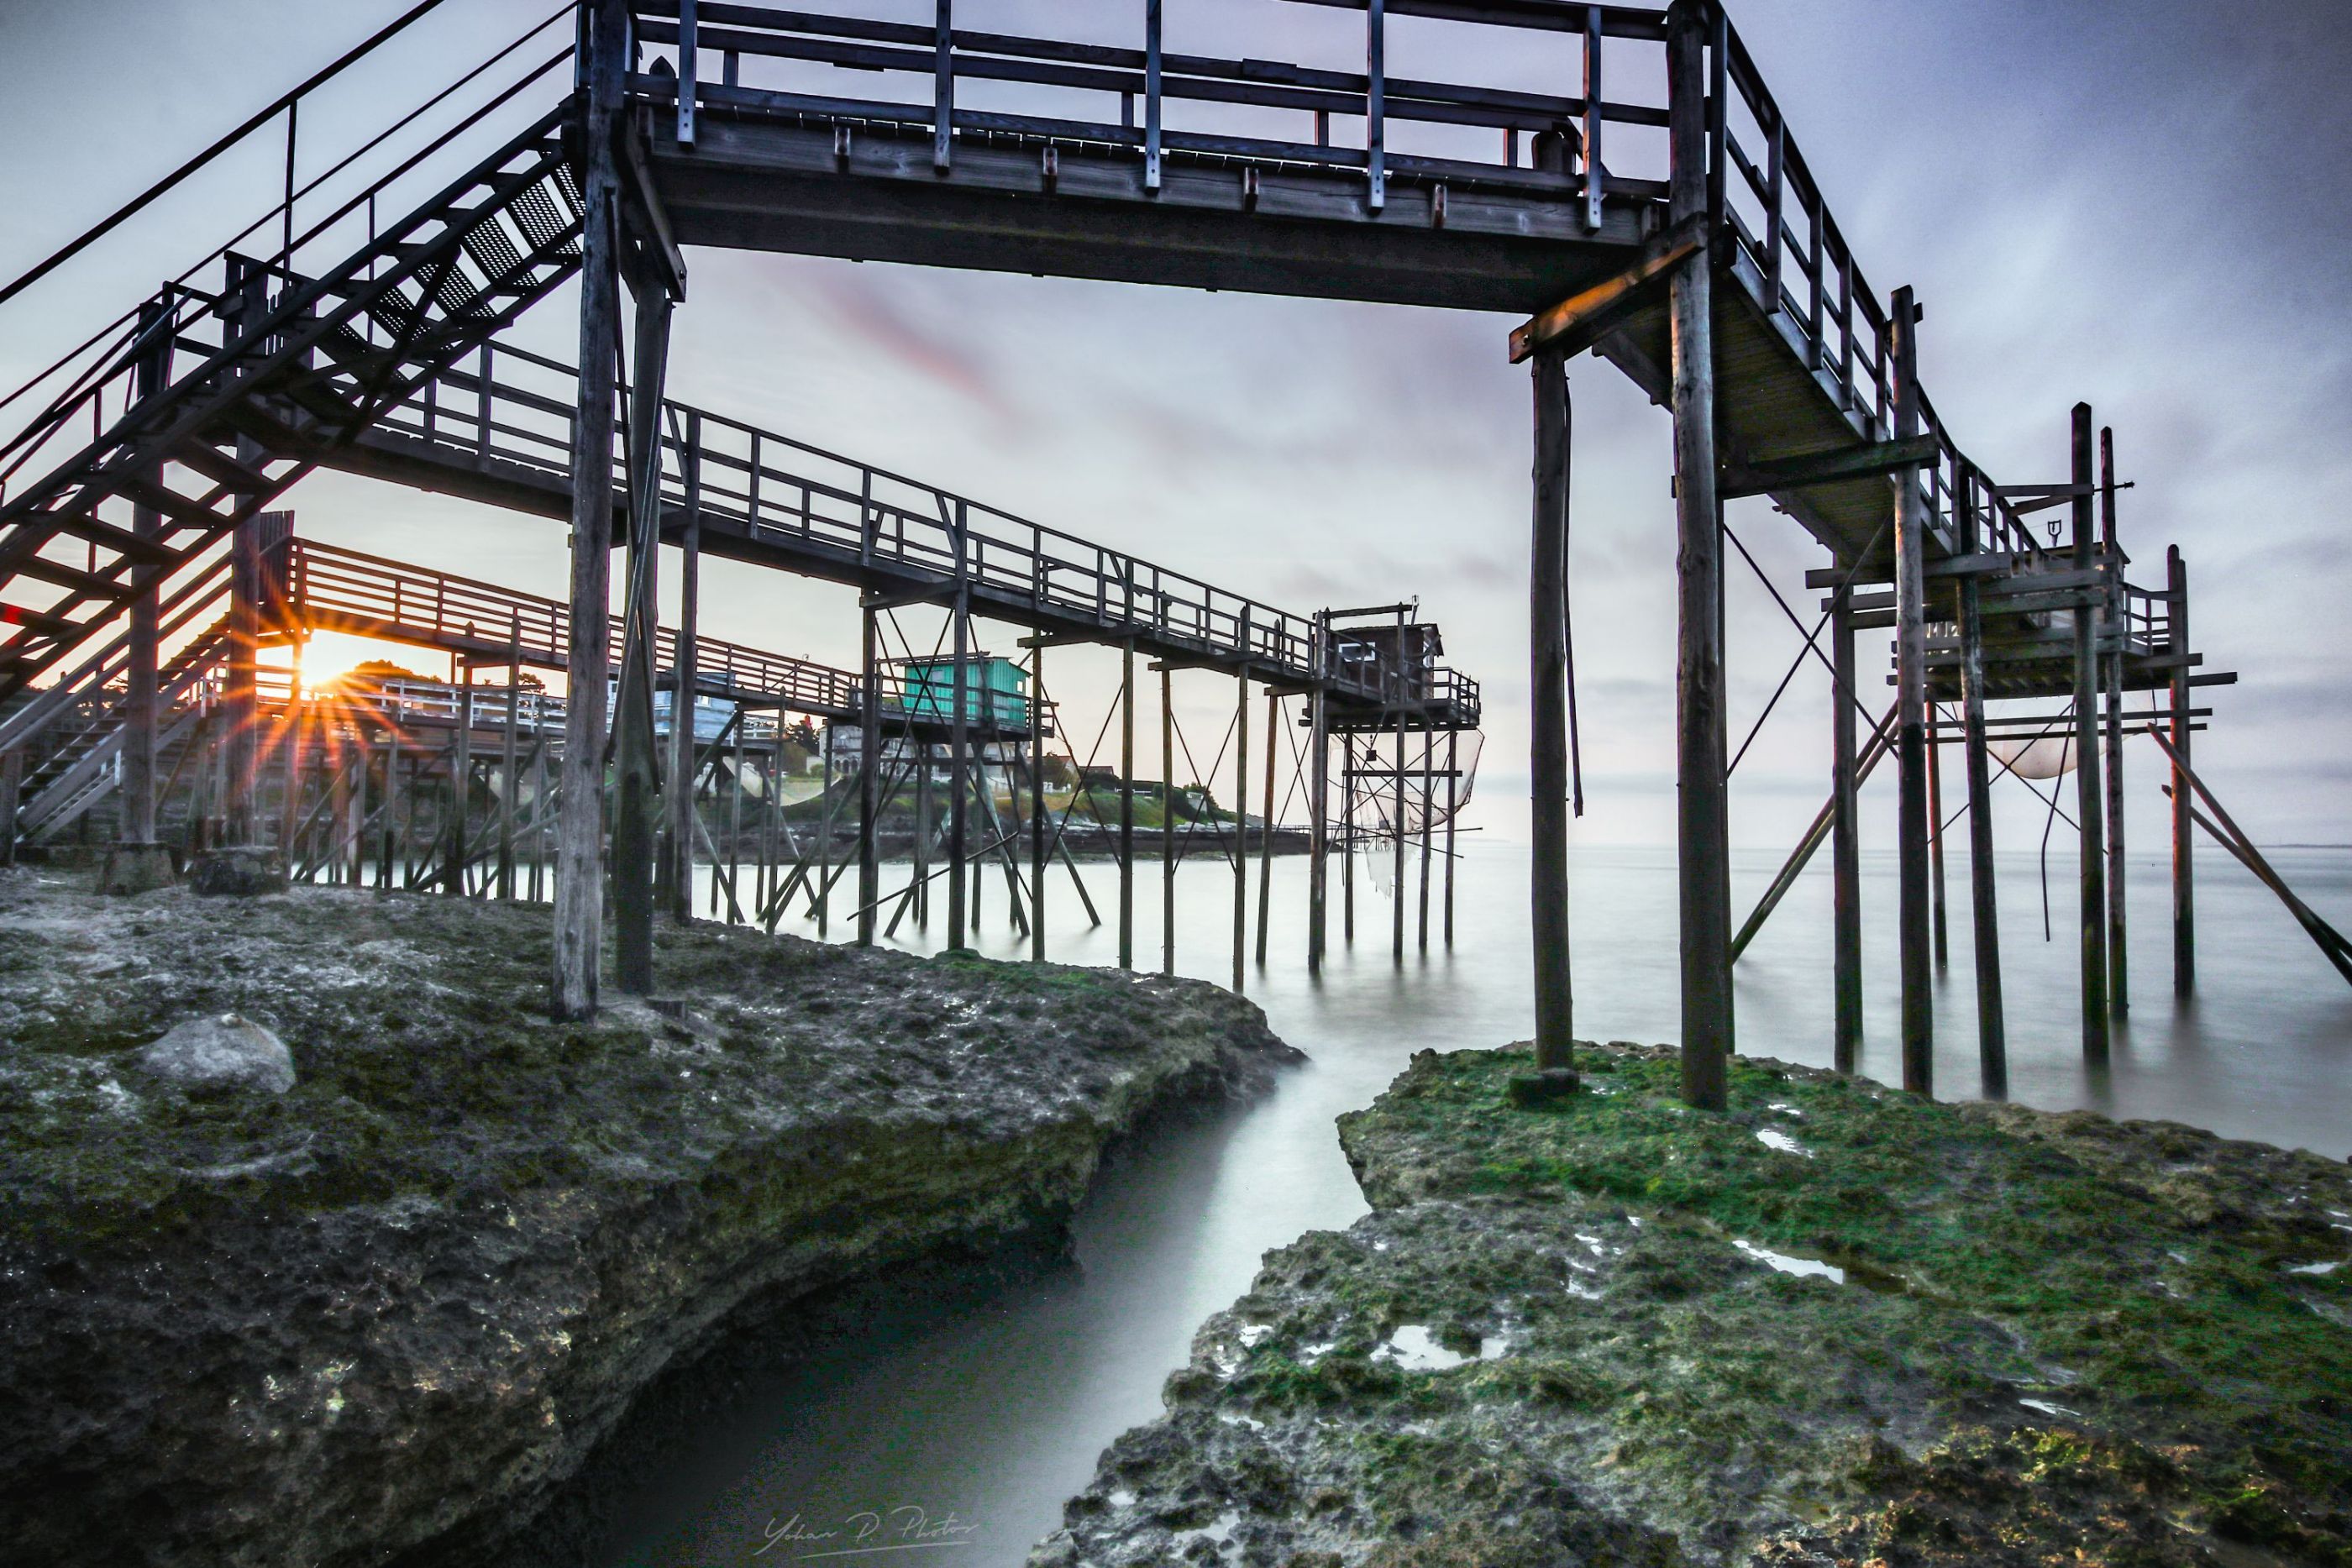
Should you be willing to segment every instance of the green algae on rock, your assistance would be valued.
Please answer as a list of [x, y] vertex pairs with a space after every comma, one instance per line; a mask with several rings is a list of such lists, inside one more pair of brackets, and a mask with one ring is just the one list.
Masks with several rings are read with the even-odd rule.
[[[1159, 1105], [1258, 1090], [1296, 1053], [1274, 1039], [1254, 1005], [1197, 982], [831, 947], [707, 925], [663, 934], [658, 954], [664, 1009], [614, 1000], [593, 1025], [551, 1022], [543, 1008], [551, 927], [544, 909], [309, 888], [272, 898], [197, 901], [183, 890], [104, 900], [23, 871], [0, 875], [0, 1559], [224, 1565], [511, 1560], [512, 1534], [620, 1422], [638, 1391], [724, 1342], [739, 1312], [766, 1312], [911, 1262], [1062, 1232], [1107, 1146]], [[286, 1091], [174, 1086], [137, 1071], [139, 1051], [179, 1020], [237, 1013], [285, 1040], [297, 1073]]]
[[1739, 1059], [1727, 1116], [1683, 1108], [1672, 1053], [1630, 1047], [1580, 1047], [1588, 1092], [1532, 1111], [1507, 1103], [1525, 1051], [1423, 1052], [1372, 1108], [1340, 1119], [1341, 1141], [1375, 1211], [1343, 1233], [1315, 1233], [1271, 1254], [1249, 1294], [1205, 1324], [1158, 1421], [1120, 1437], [1033, 1563], [1061, 1565], [1227, 1561], [1284, 1564], [2352, 1563], [2352, 1271], [2315, 1267], [2352, 1254], [2352, 1173], [2333, 1163], [2179, 1127], [1985, 1104], [1941, 1105], [1824, 1072]]

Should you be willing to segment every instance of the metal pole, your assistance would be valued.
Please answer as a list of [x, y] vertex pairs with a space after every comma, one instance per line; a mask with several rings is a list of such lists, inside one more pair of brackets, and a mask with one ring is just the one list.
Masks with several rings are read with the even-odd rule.
[[[1671, 348], [1678, 534], [1678, 873], [1681, 889], [1682, 1089], [1685, 1102], [1703, 1110], [1725, 1108], [1733, 1028], [1727, 890], [1727, 782], [1723, 742], [1724, 674], [1720, 624], [1722, 568], [1715, 445], [1716, 420], [1711, 299], [1713, 258], [1710, 246], [1679, 263], [1671, 281]], [[1672, 168], [1669, 222], [1713, 219], [1707, 151], [1711, 140], [1706, 75], [1710, 16], [1699, 0], [1678, 0], [1668, 14], [1668, 82]]]
[[[2105, 1063], [2109, 1051], [2103, 800], [2098, 720], [2099, 668], [2097, 594], [2086, 588], [2074, 612], [2074, 731], [2079, 841], [2082, 1013], [2083, 1046], [2087, 1061]], [[2077, 572], [2088, 572], [2094, 564], [2094, 509], [2091, 490], [2095, 476], [2092, 409], [2080, 402], [2073, 410], [2073, 563]]]

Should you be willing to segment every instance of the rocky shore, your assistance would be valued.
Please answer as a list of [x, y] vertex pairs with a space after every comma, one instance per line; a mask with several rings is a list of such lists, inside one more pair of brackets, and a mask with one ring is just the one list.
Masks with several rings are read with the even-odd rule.
[[555, 1024], [543, 1012], [550, 931], [544, 910], [310, 888], [271, 898], [94, 897], [85, 878], [25, 869], [0, 877], [0, 1557], [12, 1562], [320, 1565], [516, 1561], [541, 1510], [656, 1384], [805, 1300], [942, 1257], [982, 1259], [1006, 1241], [1055, 1243], [1108, 1146], [1160, 1106], [1259, 1090], [1294, 1052], [1271, 1037], [1257, 1009], [1209, 986], [1095, 971], [863, 952], [703, 926], [661, 937], [659, 1003], [614, 1006], [593, 1025]]
[[1271, 1254], [1250, 1292], [1203, 1327], [1158, 1420], [1117, 1440], [1032, 1568], [1224, 1563], [1318, 1568], [1455, 1564], [2209, 1564], [2352, 1563], [2352, 1173], [2340, 1164], [2184, 1128], [1985, 1104], [1941, 1105], [1817, 1071], [1739, 1060], [1727, 1116], [1685, 1111], [1666, 1051], [1584, 1047], [1585, 1092], [1535, 1110], [1506, 1103], [1525, 1051], [1423, 1052], [1371, 1109], [1341, 1119], [1341, 1140], [1375, 1211], [1343, 1233], [1315, 1233]]

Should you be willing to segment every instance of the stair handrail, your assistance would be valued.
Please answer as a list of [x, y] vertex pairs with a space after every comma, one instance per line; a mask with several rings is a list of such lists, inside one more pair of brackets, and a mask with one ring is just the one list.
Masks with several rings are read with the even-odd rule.
[[[115, 663], [126, 654], [130, 632], [127, 629], [97, 651], [68, 675], [38, 692], [33, 699], [0, 721], [0, 753], [17, 748], [54, 723], [59, 710], [93, 683], [102, 687], [119, 673]], [[206, 606], [202, 604], [185, 611], [166, 624], [163, 618], [209, 586], [215, 592], [225, 591], [229, 560], [225, 553], [158, 603], [158, 641], [173, 633]]]

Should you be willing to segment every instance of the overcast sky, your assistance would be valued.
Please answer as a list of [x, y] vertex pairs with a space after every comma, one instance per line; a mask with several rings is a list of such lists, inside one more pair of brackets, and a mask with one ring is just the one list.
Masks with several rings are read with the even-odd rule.
[[[2086, 399], [2117, 432], [2124, 538], [2139, 581], [2160, 582], [2167, 542], [2187, 549], [2208, 666], [2242, 671], [2200, 746], [2223, 799], [2260, 841], [2352, 841], [2352, 547], [2344, 509], [2352, 487], [2352, 6], [2338, 5], [1744, 3], [1732, 12], [1875, 287], [1915, 285], [1924, 304], [1922, 376], [1960, 444], [2001, 483], [2063, 479], [2070, 404]], [[1299, 611], [1416, 595], [1445, 629], [1451, 660], [1486, 682], [1489, 719], [1482, 806], [1498, 833], [1524, 824], [1528, 382], [1505, 361], [1505, 319], [697, 251], [671, 369], [676, 395], [908, 473]], [[79, 0], [72, 6], [0, 0], [0, 55], [16, 68], [0, 105], [0, 277], [11, 277], [397, 11], [388, 0]], [[1673, 526], [1669, 421], [1604, 362], [1577, 361], [1573, 581], [1590, 812], [1579, 833], [1599, 841], [1661, 842], [1672, 835]], [[271, 203], [282, 146], [267, 136], [213, 178], [0, 312], [0, 371], [16, 374], [108, 319]], [[300, 531], [548, 592], [562, 591], [561, 528], [356, 480], [320, 475], [294, 492]], [[307, 171], [551, 7], [483, 0], [438, 17], [303, 120]], [[1826, 686], [1801, 674], [1734, 781], [1736, 842], [1784, 845], [1818, 805], [1827, 776]], [[854, 663], [857, 623], [849, 591], [714, 564], [706, 591], [707, 630], [787, 653]], [[1258, 0], [1169, 0], [1171, 47], [1345, 66], [1360, 46], [1348, 14]], [[1566, 48], [1476, 47], [1424, 24], [1391, 34], [1392, 70], [1575, 90]], [[1766, 592], [1735, 563], [1730, 604], [1735, 745], [1799, 645]], [[961, 26], [1139, 37], [1140, 0], [962, 0]], [[1744, 502], [1730, 519], [1793, 604], [1823, 553], [1787, 520]], [[1102, 716], [1115, 661], [1076, 651], [1048, 674], [1084, 737]], [[1233, 705], [1229, 682], [1183, 677], [1179, 709], [1204, 767]], [[2163, 837], [2158, 754], [2131, 742], [2131, 830], [2144, 846]], [[577, 315], [569, 288], [522, 325], [530, 342], [569, 358]], [[2004, 787], [2004, 841], [2029, 848], [2042, 826], [2037, 803]], [[1891, 773], [1875, 781], [1874, 842], [1891, 843]]]

